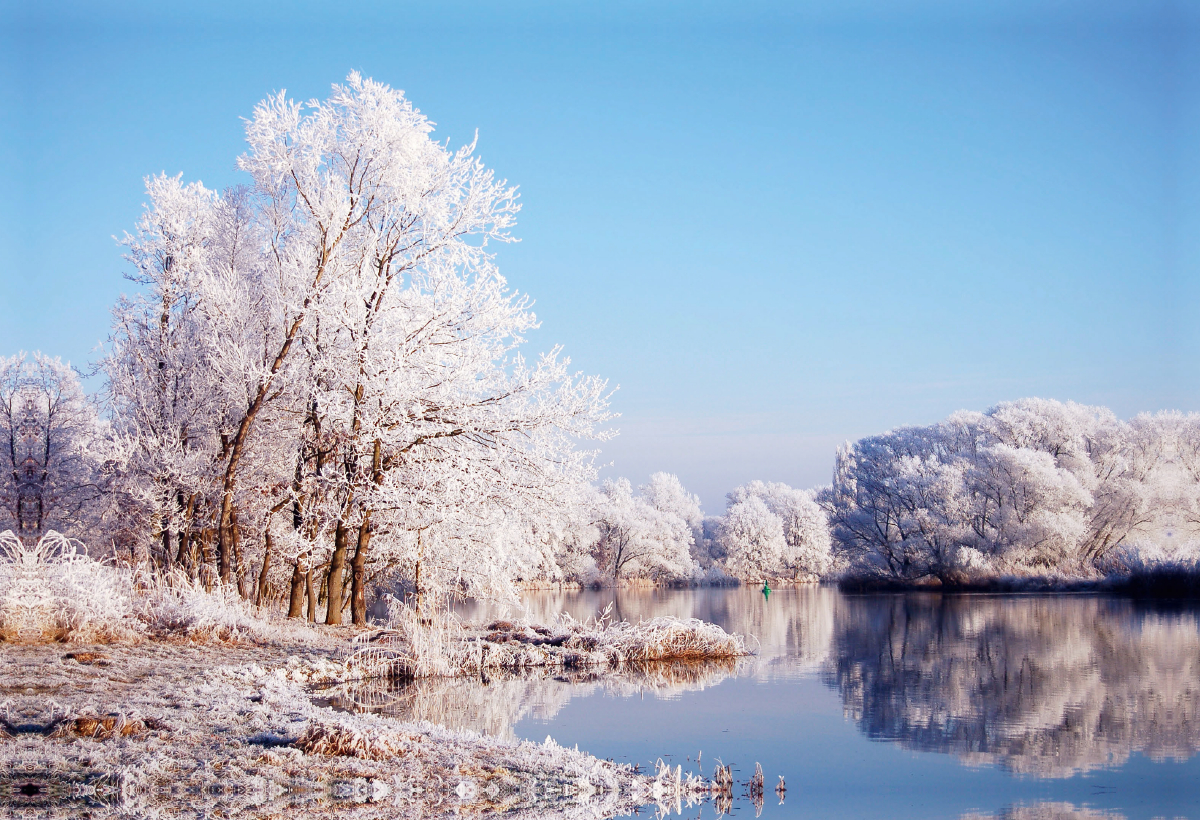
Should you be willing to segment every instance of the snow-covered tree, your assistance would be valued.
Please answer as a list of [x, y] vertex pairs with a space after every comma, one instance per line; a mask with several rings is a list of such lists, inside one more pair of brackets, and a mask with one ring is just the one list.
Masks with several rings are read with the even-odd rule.
[[172, 177], [148, 180], [149, 205], [136, 233], [125, 240], [143, 293], [118, 305], [109, 357], [110, 403], [130, 450], [129, 493], [139, 499], [160, 563], [213, 564], [220, 581], [237, 582], [246, 596], [288, 584], [291, 615], [324, 601], [326, 622], [339, 623], [347, 606], [356, 622], [364, 621], [368, 574], [406, 564], [421, 584], [502, 587], [531, 569], [503, 559], [499, 532], [532, 531], [593, 477], [591, 452], [577, 448], [579, 440], [606, 438], [600, 426], [609, 418], [605, 382], [573, 373], [559, 348], [528, 362], [518, 351], [536, 321], [527, 299], [512, 292], [492, 261], [489, 241], [508, 241], [518, 207], [515, 192], [474, 157], [474, 143], [454, 152], [431, 137], [433, 126], [399, 91], [353, 74], [327, 100], [296, 104], [281, 93], [261, 102], [247, 126], [248, 152], [238, 161], [252, 184], [217, 194]]
[[850, 444], [838, 450], [833, 483], [819, 498], [829, 514], [837, 547], [858, 572], [876, 572], [902, 578], [950, 577], [964, 570], [1002, 572], [1085, 571], [1137, 534], [1151, 532], [1180, 503], [1168, 501], [1179, 472], [1173, 467], [1181, 423], [1168, 414], [1122, 422], [1106, 409], [1039, 399], [1028, 399], [1000, 404], [986, 413], [958, 412], [935, 426], [902, 428]]
[[831, 542], [828, 522], [825, 514], [808, 491], [793, 488], [783, 483], [765, 483], [761, 481], [753, 481], [732, 491], [728, 496], [730, 505], [735, 505], [754, 497], [760, 499], [771, 513], [780, 518], [786, 545], [782, 560], [782, 575], [795, 579], [817, 580], [831, 569]]
[[0, 530], [13, 530], [23, 539], [35, 541], [51, 529], [73, 537], [86, 536], [93, 541], [102, 540], [103, 496], [112, 449], [107, 445], [107, 434], [93, 401], [86, 395], [74, 370], [62, 361], [36, 352], [30, 356], [22, 353], [0, 361]]
[[[690, 553], [692, 534], [686, 520], [675, 511], [660, 511], [643, 495], [635, 497], [631, 483], [626, 479], [606, 480], [603, 484], [595, 522], [599, 532], [599, 538], [594, 548], [597, 564], [615, 580], [641, 578], [663, 581], [688, 579], [695, 570]], [[670, 483], [659, 480], [660, 489]]]
[[782, 519], [770, 510], [761, 497], [750, 495], [739, 501], [730, 500], [730, 504], [722, 520], [719, 537], [726, 553], [725, 563], [726, 571], [734, 577], [746, 580], [754, 580], [779, 577], [788, 574], [787, 563], [788, 544], [785, 538]]
[[639, 488], [642, 496], [649, 504], [661, 513], [669, 515], [676, 515], [686, 523], [691, 535], [690, 552], [693, 562], [698, 568], [706, 555], [704, 536], [704, 516], [697, 496], [687, 491], [674, 473], [656, 472], [651, 475], [648, 482]]

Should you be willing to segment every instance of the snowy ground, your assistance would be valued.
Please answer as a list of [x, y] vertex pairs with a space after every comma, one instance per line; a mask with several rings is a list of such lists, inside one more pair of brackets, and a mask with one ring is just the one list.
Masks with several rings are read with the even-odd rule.
[[305, 686], [338, 677], [348, 644], [332, 638], [325, 644], [274, 646], [158, 641], [90, 646], [0, 644], [0, 806], [27, 817], [423, 817], [500, 812], [516, 817], [602, 818], [651, 803], [669, 806], [708, 789], [666, 770], [656, 779], [557, 745], [504, 741], [424, 723], [405, 723], [371, 714], [347, 714], [314, 704]]

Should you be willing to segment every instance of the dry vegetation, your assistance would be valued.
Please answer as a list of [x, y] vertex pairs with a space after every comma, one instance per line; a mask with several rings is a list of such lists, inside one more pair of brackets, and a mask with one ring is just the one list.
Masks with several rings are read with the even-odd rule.
[[241, 598], [231, 586], [206, 586], [179, 572], [163, 574], [140, 573], [136, 568], [91, 558], [82, 545], [57, 533], [50, 533], [34, 545], [25, 544], [8, 531], [0, 533], [0, 641], [29, 644], [49, 642], [81, 644], [135, 643], [149, 639], [167, 640], [269, 643], [303, 645], [328, 643], [328, 638], [301, 621], [285, 619], [277, 613], [260, 609]]
[[518, 817], [603, 818], [655, 803], [664, 812], [721, 794], [704, 779], [662, 766], [653, 777], [552, 743], [519, 742], [372, 714], [339, 712], [315, 702], [306, 687], [394, 671], [399, 660], [409, 672], [457, 674], [465, 670], [575, 666], [607, 670], [666, 660], [713, 656], [729, 660], [746, 653], [742, 640], [703, 622], [661, 618], [638, 625], [561, 618], [550, 627], [494, 622], [485, 630], [467, 628], [446, 614], [424, 624], [412, 611], [397, 610], [395, 629], [369, 633], [332, 629], [265, 617], [231, 591], [203, 588], [176, 576], [150, 582], [129, 568], [93, 560], [70, 540], [54, 535], [31, 548], [6, 533], [0, 539], [0, 721], [0, 805], [40, 817], [244, 816], [251, 817], [427, 817], [501, 812]]
[[[517, 742], [449, 729], [426, 722], [404, 722], [376, 715], [339, 712], [315, 703], [299, 681], [339, 665], [335, 651], [306, 649], [293, 656], [286, 647], [145, 642], [66, 653], [56, 645], [0, 644], [0, 661], [7, 671], [0, 683], [4, 719], [0, 724], [0, 804], [46, 817], [77, 816], [86, 811], [93, 817], [193, 817], [235, 814], [248, 817], [428, 817], [503, 812], [519, 817], [603, 818], [656, 803], [665, 811], [715, 795], [709, 782], [663, 766], [653, 777], [552, 743]], [[105, 663], [80, 662], [80, 655], [105, 655]]]
[[358, 648], [348, 661], [349, 677], [405, 679], [479, 674], [492, 671], [536, 668], [618, 670], [650, 663], [672, 663], [734, 659], [750, 655], [743, 636], [728, 634], [720, 626], [692, 618], [660, 617], [635, 623], [612, 620], [608, 611], [595, 618], [580, 621], [562, 613], [549, 624], [535, 624], [523, 619], [495, 620], [481, 628], [465, 625], [445, 607], [432, 616], [423, 616], [396, 601], [390, 609], [390, 628], [356, 638]]

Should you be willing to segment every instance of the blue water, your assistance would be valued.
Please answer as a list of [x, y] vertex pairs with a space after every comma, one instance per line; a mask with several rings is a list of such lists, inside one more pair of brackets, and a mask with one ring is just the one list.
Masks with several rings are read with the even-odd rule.
[[[1200, 633], [1196, 610], [1151, 607], [1095, 596], [939, 596], [930, 594], [845, 596], [829, 589], [779, 589], [767, 599], [753, 589], [652, 590], [530, 594], [524, 602], [535, 619], [566, 611], [582, 619], [608, 606], [631, 621], [663, 614], [704, 618], [751, 637], [758, 654], [735, 668], [652, 673], [609, 684], [530, 679], [460, 683], [457, 694], [435, 696], [443, 708], [457, 697], [463, 707], [446, 722], [520, 738], [554, 740], [601, 756], [652, 768], [657, 758], [709, 776], [718, 757], [742, 780], [761, 762], [768, 785], [762, 817], [954, 818], [984, 816], [1021, 818], [1200, 817]], [[786, 779], [786, 799], [781, 806], [771, 790], [781, 774]], [[685, 810], [685, 816], [716, 817], [712, 805]], [[753, 816], [755, 806], [741, 798], [732, 813]]]

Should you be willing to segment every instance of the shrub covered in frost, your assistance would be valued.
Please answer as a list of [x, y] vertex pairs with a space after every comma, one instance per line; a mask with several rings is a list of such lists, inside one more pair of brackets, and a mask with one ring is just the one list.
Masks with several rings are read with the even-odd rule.
[[0, 532], [0, 637], [6, 640], [35, 641], [50, 640], [85, 642], [103, 642], [131, 637], [139, 631], [136, 623], [128, 617], [133, 608], [134, 595], [131, 574], [125, 569], [92, 559], [78, 542], [52, 531], [32, 546], [25, 544], [10, 531]]
[[232, 587], [217, 586], [210, 590], [180, 574], [145, 577], [130, 567], [91, 558], [79, 542], [52, 531], [30, 546], [9, 531], [0, 533], [0, 640], [27, 642], [59, 641], [77, 643], [101, 643], [142, 638], [148, 634], [173, 634], [196, 640], [307, 642], [313, 638], [313, 629], [277, 615], [263, 613], [241, 598]]

